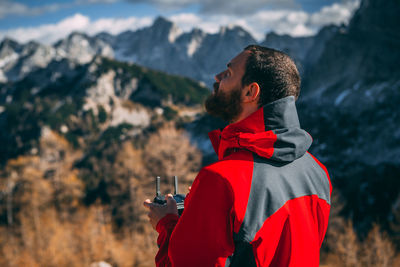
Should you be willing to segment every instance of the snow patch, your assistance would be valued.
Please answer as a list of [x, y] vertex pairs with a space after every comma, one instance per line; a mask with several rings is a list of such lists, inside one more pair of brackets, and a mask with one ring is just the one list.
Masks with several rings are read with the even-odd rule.
[[60, 128], [60, 131], [65, 134], [66, 133], [67, 133], [69, 129], [68, 128], [66, 125], [62, 125]]
[[189, 44], [187, 50], [187, 54], [189, 57], [193, 57], [193, 56], [197, 50], [200, 46], [202, 42], [202, 39], [200, 38], [193, 38]]
[[390, 86], [388, 82], [382, 82], [380, 83], [375, 84], [365, 91], [365, 96], [369, 97], [373, 97], [374, 93], [376, 95], [379, 95], [382, 90]]
[[62, 76], [63, 75], [59, 72], [54, 72], [53, 74], [52, 72], [51, 79], [50, 77], [51, 82], [55, 82], [56, 80]]
[[146, 110], [137, 108], [131, 109], [124, 108], [123, 106], [119, 105], [118, 104], [113, 111], [112, 116], [112, 120], [110, 124], [112, 126], [116, 126], [122, 123], [127, 123], [136, 126], [147, 127], [150, 123], [150, 116], [148, 112]]
[[175, 25], [174, 24], [168, 36], [168, 39], [170, 43], [174, 43], [175, 41], [183, 32], [180, 28]]
[[34, 95], [36, 95], [39, 91], [40, 93], [40, 87], [33, 87], [31, 90], [31, 94]]
[[2, 70], [0, 68], [0, 82], [6, 83], [8, 79], [7, 78], [4, 74]]
[[340, 105], [340, 104], [344, 99], [350, 92], [350, 90], [346, 90], [344, 91], [340, 94], [339, 95], [335, 100], [334, 105], [336, 106]]
[[8, 63], [16, 60], [20, 57], [19, 56], [17, 53], [13, 52], [13, 53], [7, 56], [2, 59], [0, 59], [0, 68], [2, 68], [8, 64]]
[[243, 37], [247, 34], [243, 31], [239, 31], [238, 34], [239, 36]]
[[356, 83], [355, 83], [353, 87], [353, 90], [358, 91], [358, 90], [361, 86], [361, 82], [360, 81]]
[[[115, 80], [116, 72], [111, 70], [101, 76], [98, 80], [96, 85], [88, 89], [83, 110], [87, 111], [91, 109], [94, 115], [98, 116], [98, 106], [102, 106], [107, 113], [107, 114], [111, 114], [110, 125], [112, 126], [116, 126], [122, 123], [127, 123], [136, 126], [147, 127], [150, 123], [150, 115], [144, 108], [128, 108], [123, 105], [124, 98], [129, 98], [129, 95], [137, 88], [138, 80], [134, 78], [129, 85], [125, 89], [121, 98], [117, 97], [115, 93]], [[110, 99], [114, 103], [112, 107], [110, 103]]]
[[132, 94], [132, 93], [136, 91], [138, 87], [138, 80], [137, 78], [133, 78], [129, 83], [124, 86], [124, 89], [121, 94], [121, 98], [124, 99], [129, 99], [129, 98]]
[[111, 98], [115, 103], [117, 98], [115, 95], [114, 81], [115, 73], [114, 71], [110, 71], [104, 74], [98, 78], [97, 84], [91, 87], [87, 91], [87, 95], [85, 99], [85, 103], [83, 107], [83, 110], [87, 111], [91, 109], [93, 110], [94, 115], [98, 115], [98, 105], [102, 105], [107, 113], [111, 112], [110, 101]]

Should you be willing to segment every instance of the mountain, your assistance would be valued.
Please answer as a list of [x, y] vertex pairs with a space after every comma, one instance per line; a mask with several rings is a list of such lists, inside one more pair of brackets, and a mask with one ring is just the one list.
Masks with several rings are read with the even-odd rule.
[[22, 79], [30, 72], [45, 67], [53, 60], [67, 59], [76, 64], [84, 64], [90, 62], [94, 56], [99, 55], [120, 61], [133, 63], [172, 74], [186, 76], [204, 82], [210, 86], [213, 82], [214, 75], [224, 69], [227, 61], [249, 44], [256, 43], [255, 39], [241, 27], [222, 27], [218, 33], [208, 34], [197, 28], [185, 33], [174, 24], [164, 18], [160, 17], [154, 21], [153, 25], [134, 31], [126, 31], [115, 36], [107, 33], [101, 33], [91, 37], [85, 34], [76, 32], [50, 46], [35, 43], [21, 44], [9, 39], [4, 39], [0, 44], [0, 82], [15, 81]]
[[[355, 142], [350, 153], [352, 157], [369, 164], [378, 164], [382, 162], [398, 162], [400, 158], [400, 150], [395, 152], [396, 148], [389, 141], [394, 143], [399, 134], [396, 128], [399, 113], [398, 109], [391, 109], [400, 98], [400, 73], [399, 56], [400, 43], [399, 39], [400, 21], [392, 10], [400, 11], [400, 7], [395, 0], [385, 2], [385, 6], [377, 6], [377, 1], [364, 1], [346, 29], [338, 32], [326, 42], [325, 47], [318, 60], [304, 73], [303, 94], [301, 101], [310, 108], [322, 108], [328, 112], [336, 112], [345, 116], [348, 120], [353, 119], [359, 129], [358, 133], [362, 133], [362, 139]], [[385, 23], [375, 18], [378, 17], [385, 17]], [[362, 144], [368, 139], [369, 144]], [[348, 128], [348, 126], [339, 128]]]
[[64, 57], [74, 61], [80, 64], [84, 64], [90, 62], [94, 56], [98, 55], [106, 57], [113, 58], [114, 57], [113, 50], [107, 43], [98, 38], [92, 38], [85, 34], [77, 32], [74, 32], [65, 39], [59, 41], [55, 43], [53, 47], [57, 50], [56, 51]]
[[[173, 74], [189, 77], [203, 82], [211, 87], [214, 80], [214, 75], [224, 69], [227, 62], [249, 44], [256, 44], [257, 42], [247, 31], [238, 26], [221, 27], [218, 33], [212, 34], [206, 33], [199, 29], [194, 28], [189, 32], [184, 32], [172, 22], [162, 17], [158, 17], [151, 26], [134, 31], [126, 31], [114, 36], [105, 32], [92, 36], [76, 32], [50, 46], [35, 43], [21, 44], [9, 39], [3, 40], [0, 44], [0, 82], [15, 81], [24, 78], [27, 73], [45, 67], [51, 60], [61, 60], [65, 58], [76, 64], [84, 64], [89, 62], [97, 55], [115, 59], [119, 61], [135, 63], [150, 68]], [[326, 26], [316, 36], [306, 37], [293, 37], [286, 35], [281, 35], [271, 32], [261, 44], [284, 51], [293, 57], [302, 73], [318, 59], [326, 43], [342, 27]]]
[[4, 39], [0, 44], [0, 82], [15, 81], [21, 80], [30, 73], [41, 68], [45, 68], [53, 61], [59, 61], [63, 59], [68, 59], [73, 64], [84, 64], [89, 62], [97, 55], [113, 58], [113, 50], [108, 44], [99, 39], [90, 37], [85, 34], [74, 32], [65, 39], [59, 41], [52, 46], [38, 43], [32, 41], [26, 44], [20, 44], [10, 39]]
[[31, 72], [21, 80], [0, 85], [0, 126], [2, 130], [0, 134], [1, 149], [0, 163], [4, 164], [6, 160], [22, 154], [36, 153], [41, 132], [45, 128], [49, 128], [63, 136], [75, 146], [84, 150], [90, 148], [90, 143], [101, 137], [102, 133], [111, 128], [123, 126], [129, 130], [125, 135], [131, 136], [141, 134], [144, 129], [151, 127], [154, 120], [161, 116], [167, 120], [193, 106], [195, 111], [210, 90], [191, 79], [166, 74], [129, 63], [123, 63], [98, 56], [88, 63], [78, 65], [68, 59], [54, 60], [44, 67]]
[[400, 100], [400, 53], [400, 37], [400, 21], [399, 17], [400, 7], [398, 0], [391, 0], [383, 2], [376, 0], [364, 0], [348, 26], [337, 31], [327, 40], [317, 60], [304, 70], [302, 92], [298, 104], [303, 126], [310, 131], [314, 139], [312, 150], [327, 166], [331, 173], [333, 183], [338, 187], [348, 203], [345, 208], [345, 213], [353, 218], [359, 231], [365, 233], [373, 221], [380, 221], [388, 228], [392, 217], [391, 208], [399, 194], [400, 182], [398, 175], [400, 171], [400, 130], [400, 111], [398, 107]]
[[244, 48], [248, 44], [256, 42], [252, 36], [240, 27], [222, 27], [218, 33], [214, 34], [205, 33], [199, 29], [194, 29], [190, 32], [184, 33], [175, 25], [171, 22], [159, 16], [155, 21], [152, 26], [144, 28], [134, 32], [130, 31], [125, 32], [118, 35], [113, 39], [110, 35], [101, 34], [97, 36], [110, 44], [114, 48], [116, 60], [134, 62], [141, 65], [173, 74], [177, 74], [203, 81], [209, 85], [212, 83], [214, 75], [223, 69], [227, 61]]
[[50, 46], [46, 46], [32, 41], [24, 45], [21, 45], [14, 41], [10, 39], [4, 39], [0, 45], [0, 82], [5, 82], [9, 80], [18, 80], [22, 78], [27, 74], [33, 70], [42, 67], [44, 67], [56, 56], [55, 49]]
[[22, 46], [12, 39], [6, 38], [0, 44], [0, 82], [6, 81], [7, 79], [4, 74], [4, 70], [10, 68], [9, 63], [14, 61], [15, 59], [19, 57], [19, 55], [22, 51]]
[[325, 47], [327, 41], [328, 41], [339, 31], [343, 31], [345, 27], [343, 26], [338, 26], [330, 25], [322, 28], [315, 36], [301, 37], [294, 37], [287, 35], [279, 35], [273, 32], [268, 33], [264, 41], [260, 45], [276, 49], [282, 51], [286, 53], [293, 58], [302, 76], [306, 70], [310, 67], [314, 65], [316, 61], [320, 58], [321, 54]]

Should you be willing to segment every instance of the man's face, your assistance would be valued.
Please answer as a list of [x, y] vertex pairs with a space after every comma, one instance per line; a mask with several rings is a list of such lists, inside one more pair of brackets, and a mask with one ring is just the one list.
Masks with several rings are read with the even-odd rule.
[[249, 55], [247, 51], [243, 51], [229, 62], [227, 65], [227, 69], [215, 76], [214, 90], [206, 100], [205, 105], [206, 111], [210, 114], [221, 118], [226, 121], [231, 122], [235, 121], [239, 116], [243, 110], [241, 102], [242, 86], [242, 78], [245, 72], [246, 61]]

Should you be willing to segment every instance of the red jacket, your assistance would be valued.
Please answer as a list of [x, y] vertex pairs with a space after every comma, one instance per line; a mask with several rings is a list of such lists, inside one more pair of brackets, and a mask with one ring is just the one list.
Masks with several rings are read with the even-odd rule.
[[330, 206], [331, 184], [327, 170], [317, 159], [307, 152], [312, 141], [311, 136], [300, 128], [293, 96], [287, 97], [266, 105], [242, 121], [229, 125], [222, 131], [214, 131], [210, 133], [210, 138], [219, 158], [217, 162], [205, 167], [199, 172], [185, 201], [185, 208], [181, 217], [170, 214], [161, 219], [157, 225], [159, 251], [155, 258], [157, 266], [191, 267], [224, 266], [318, 266], [320, 248], [327, 228]]

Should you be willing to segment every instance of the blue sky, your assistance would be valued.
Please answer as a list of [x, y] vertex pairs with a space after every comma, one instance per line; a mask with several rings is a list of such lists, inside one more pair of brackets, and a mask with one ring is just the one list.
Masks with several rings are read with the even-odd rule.
[[358, 6], [360, 0], [221, 0], [81, 0], [38, 0], [34, 1], [22, 0], [0, 0], [0, 40], [7, 36], [22, 42], [33, 40], [50, 44], [74, 31], [82, 31], [91, 35], [103, 31], [115, 34], [129, 29], [134, 30], [151, 25], [155, 17], [162, 15], [172, 21], [183, 31], [189, 31], [195, 26], [207, 32], [217, 32], [221, 26], [238, 25], [246, 29], [257, 39], [261, 40], [267, 32], [273, 31], [283, 34], [289, 34], [295, 36], [303, 36], [315, 34], [323, 25], [347, 23], [354, 11]]

